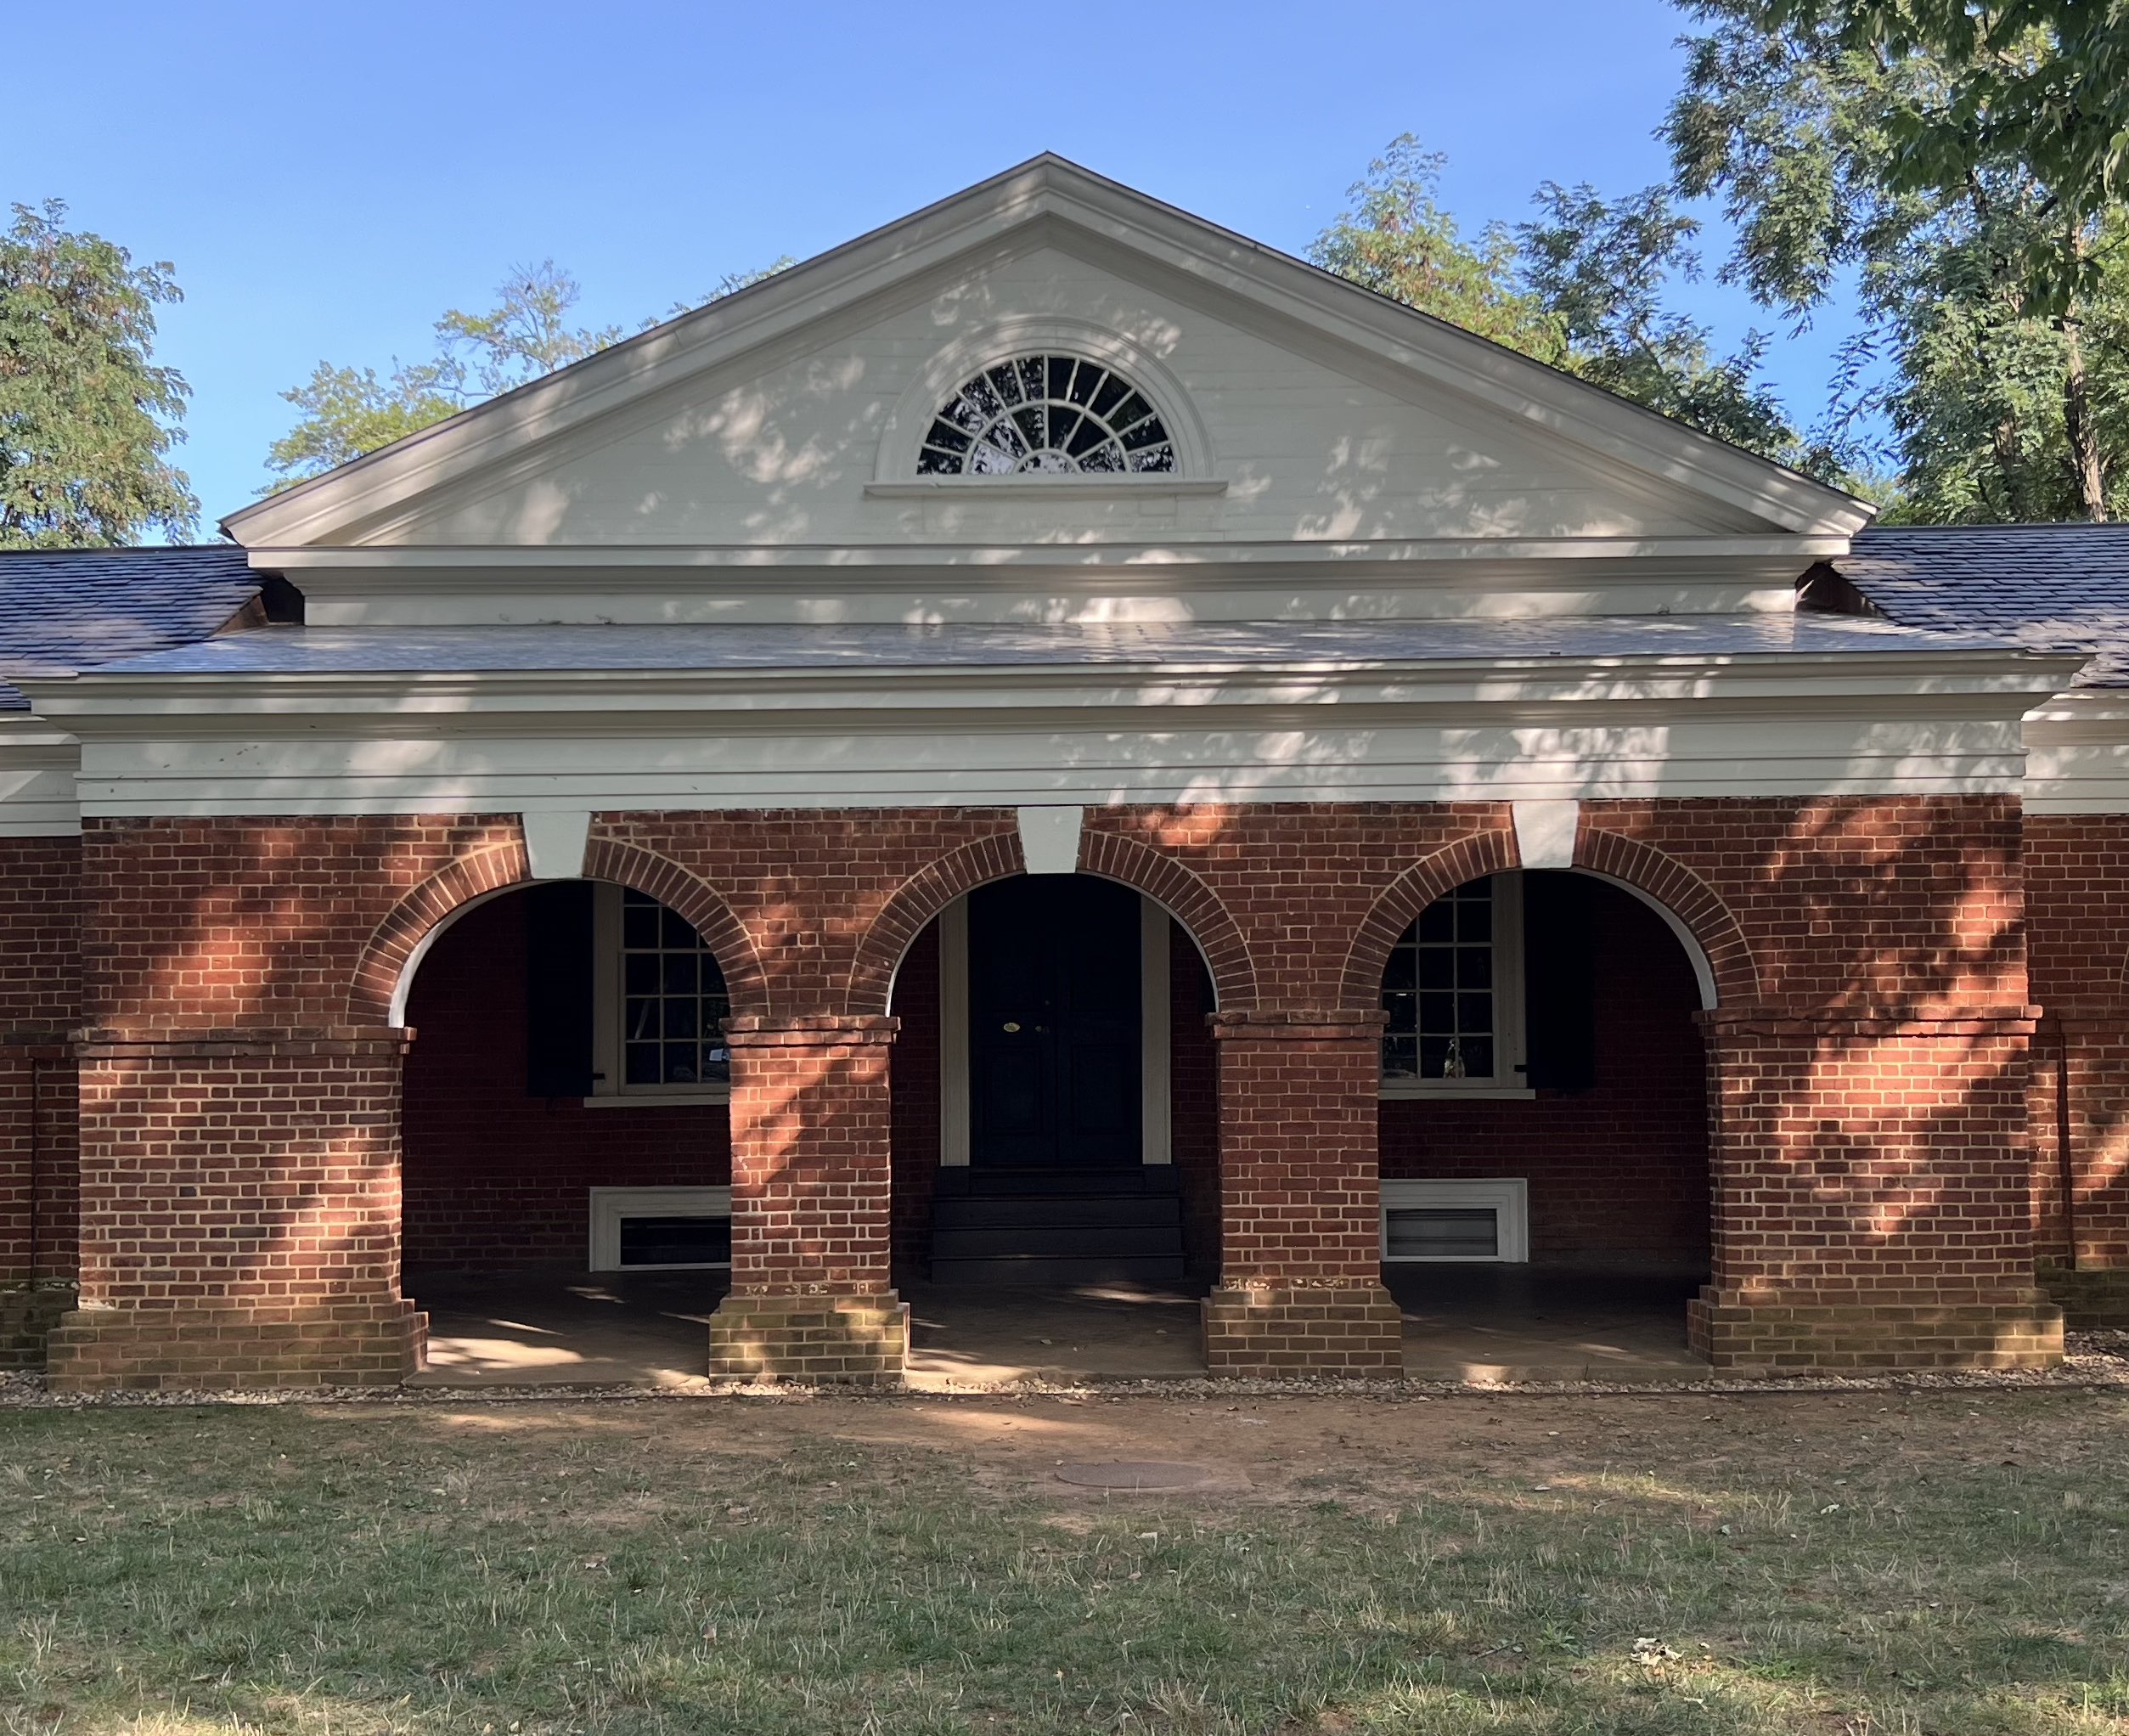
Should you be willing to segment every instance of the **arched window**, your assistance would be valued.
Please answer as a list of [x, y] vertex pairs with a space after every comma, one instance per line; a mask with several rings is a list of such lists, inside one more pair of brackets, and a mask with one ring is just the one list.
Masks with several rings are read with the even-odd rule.
[[917, 463], [918, 474], [927, 476], [1100, 475], [1173, 472], [1176, 468], [1175, 447], [1155, 406], [1135, 386], [1103, 364], [1074, 356], [1051, 353], [1025, 356], [994, 364], [969, 379], [944, 403], [925, 437]]

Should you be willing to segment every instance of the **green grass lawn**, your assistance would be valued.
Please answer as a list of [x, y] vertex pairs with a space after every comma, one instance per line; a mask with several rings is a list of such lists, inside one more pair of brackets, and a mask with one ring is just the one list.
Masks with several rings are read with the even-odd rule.
[[[1324, 1401], [752, 1402], [0, 1411], [0, 1716], [7, 1731], [589, 1732], [1636, 1732], [2008, 1733], [2129, 1730], [2129, 1396], [2070, 1392], [1748, 1399], [1456, 1399], [1405, 1406]], [[1055, 1480], [1065, 1457], [1197, 1458], [1220, 1480], [1189, 1494], [1107, 1497]]]

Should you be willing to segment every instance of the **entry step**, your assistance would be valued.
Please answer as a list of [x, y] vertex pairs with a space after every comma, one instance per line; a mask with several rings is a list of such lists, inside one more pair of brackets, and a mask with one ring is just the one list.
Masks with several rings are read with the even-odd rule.
[[972, 1196], [996, 1198], [1019, 1195], [1174, 1195], [1177, 1185], [1172, 1164], [1136, 1164], [1111, 1168], [1039, 1169], [981, 1168], [967, 1165], [945, 1166], [938, 1170], [934, 1197]]
[[1180, 1203], [1172, 1168], [1164, 1165], [1101, 1170], [949, 1169], [939, 1171], [933, 1206], [930, 1274], [934, 1282], [1038, 1286], [1114, 1282], [1169, 1287], [1186, 1281]]

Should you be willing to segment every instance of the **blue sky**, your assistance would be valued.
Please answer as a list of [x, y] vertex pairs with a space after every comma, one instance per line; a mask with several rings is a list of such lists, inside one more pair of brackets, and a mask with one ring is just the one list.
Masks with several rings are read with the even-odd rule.
[[[1029, 6], [600, 3], [164, 4], [99, 4], [93, 54], [77, 8], [24, 7], [12, 20], [2, 194], [13, 200], [68, 200], [75, 223], [176, 268], [187, 302], [165, 312], [160, 353], [194, 389], [181, 458], [203, 503], [203, 531], [262, 487], [265, 449], [293, 416], [277, 396], [322, 360], [377, 365], [428, 352], [431, 322], [448, 306], [479, 308], [510, 264], [552, 256], [584, 285], [583, 318], [628, 325], [780, 255], [816, 252], [1047, 149], [1271, 245], [1300, 253], [1382, 146], [1407, 130], [1450, 156], [1445, 200], [1469, 227], [1524, 216], [1532, 189], [1548, 178], [1623, 192], [1662, 177], [1664, 156], [1651, 134], [1676, 85], [1682, 15], [1659, 0], [1413, 0], [1400, 3], [1039, 3]], [[1833, 332], [1776, 341], [1769, 372], [1807, 416], [1816, 413]], [[1705, 283], [1686, 302], [1728, 337], [1771, 321], [1733, 293]]]

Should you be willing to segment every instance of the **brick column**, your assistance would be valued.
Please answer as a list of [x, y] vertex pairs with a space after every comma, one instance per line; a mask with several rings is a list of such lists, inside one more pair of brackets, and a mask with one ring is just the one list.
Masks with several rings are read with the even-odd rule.
[[1257, 1011], [1214, 1014], [1209, 1022], [1218, 1048], [1221, 1269], [1219, 1284], [1202, 1305], [1207, 1366], [1214, 1374], [1395, 1376], [1402, 1371], [1401, 1316], [1381, 1282], [1377, 1123], [1382, 1014], [1378, 1012]]
[[406, 1033], [353, 1029], [89, 1034], [75, 1046], [80, 1070], [81, 1270], [79, 1308], [63, 1317], [48, 1343], [50, 1381], [57, 1390], [395, 1384], [420, 1364], [426, 1319], [399, 1294], [399, 1091]]
[[42, 1366], [48, 1334], [59, 1316], [76, 1305], [76, 1093], [74, 1054], [64, 1034], [0, 1031], [0, 1369]]
[[899, 1379], [906, 1364], [909, 1311], [891, 1287], [891, 1051], [898, 1021], [888, 1016], [738, 1018], [727, 1022], [732, 1058], [733, 1289], [711, 1321], [709, 1371], [712, 1377], [879, 1383]]
[[2123, 1106], [2129, 1102], [2129, 1011], [2116, 1004], [2071, 1004], [2053, 1007], [2040, 1036], [2031, 1093], [2040, 1227], [2038, 1277], [2045, 1293], [2064, 1309], [2066, 1327], [2075, 1330], [2129, 1328], [2129, 1164], [2123, 1161]]
[[2047, 1366], [2062, 1355], [2062, 1315], [2034, 1287], [2030, 1153], [2026, 1096], [2034, 1016], [2024, 1008], [1943, 1018], [1767, 1016], [1743, 1009], [1702, 1014], [1709, 1038], [1714, 1210], [1713, 1281], [1688, 1310], [1692, 1343], [1721, 1369], [1766, 1372], [1873, 1367], [1997, 1368]]

